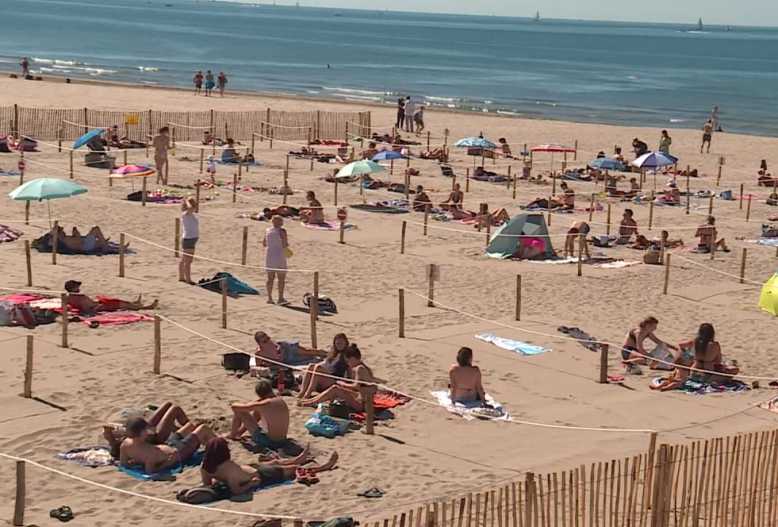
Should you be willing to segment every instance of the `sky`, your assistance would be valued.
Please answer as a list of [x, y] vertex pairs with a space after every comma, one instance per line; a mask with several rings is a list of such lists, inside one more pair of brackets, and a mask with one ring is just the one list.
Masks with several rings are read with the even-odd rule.
[[[370, 3], [360, 0], [300, 0], [300, 5], [316, 7], [365, 8], [448, 13], [517, 16], [533, 16], [538, 9], [543, 17], [578, 19], [657, 22], [695, 23], [700, 16], [708, 24], [767, 26], [778, 26], [778, 0], [581, 0], [394, 0], [390, 2]], [[272, 0], [237, 0], [249, 3], [271, 3]], [[285, 5], [295, 4], [293, 0], [277, 0], [278, 4]]]

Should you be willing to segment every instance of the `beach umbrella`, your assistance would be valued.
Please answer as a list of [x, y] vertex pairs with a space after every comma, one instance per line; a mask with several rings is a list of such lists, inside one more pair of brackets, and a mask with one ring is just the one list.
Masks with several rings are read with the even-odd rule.
[[385, 168], [376, 162], [368, 160], [362, 160], [347, 164], [339, 170], [335, 177], [338, 178], [343, 178], [355, 176], [364, 176], [362, 175], [385, 171]]
[[641, 173], [644, 173], [648, 169], [653, 169], [653, 183], [654, 191], [656, 191], [656, 169], [663, 167], [676, 165], [679, 159], [671, 155], [660, 152], [649, 152], [632, 161], [632, 165], [641, 169]]
[[97, 128], [90, 130], [75, 140], [72, 147], [73, 149], [77, 149], [85, 145], [90, 141], [96, 137], [100, 136], [105, 130], [101, 128]]
[[601, 170], [605, 170], [626, 171], [626, 166], [620, 161], [615, 159], [607, 158], [598, 158], [591, 161], [588, 165], [593, 168], [596, 168]]
[[498, 147], [494, 143], [482, 137], [467, 137], [457, 141], [453, 146], [460, 148], [479, 148], [492, 150]]
[[50, 200], [70, 197], [88, 192], [86, 188], [67, 180], [51, 178], [39, 178], [30, 181], [18, 187], [8, 194], [11, 199], [19, 201], [41, 201], [46, 200], [48, 209], [49, 223], [51, 224]]
[[551, 171], [553, 174], [554, 158], [554, 154], [558, 153], [562, 153], [566, 156], [567, 153], [576, 153], [576, 148], [555, 144], [544, 144], [535, 146], [530, 149], [531, 153], [544, 153], [551, 153]]
[[127, 177], [146, 177], [154, 175], [156, 173], [154, 169], [146, 165], [136, 165], [132, 164], [118, 167], [112, 170], [110, 177], [120, 178]]
[[371, 160], [375, 162], [387, 160], [404, 159], [405, 157], [399, 152], [391, 150], [383, 150], [372, 157]]

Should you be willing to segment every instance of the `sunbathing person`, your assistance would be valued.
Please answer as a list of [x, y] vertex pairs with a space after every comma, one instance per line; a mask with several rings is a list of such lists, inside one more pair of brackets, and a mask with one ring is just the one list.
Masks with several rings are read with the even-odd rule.
[[70, 238], [75, 245], [80, 245], [80, 252], [90, 253], [95, 252], [101, 253], [109, 249], [109, 239], [104, 236], [100, 228], [97, 226], [92, 227], [86, 235], [83, 237], [75, 226], [72, 229]]
[[447, 211], [451, 212], [455, 210], [462, 210], [462, 206], [464, 195], [462, 191], [459, 183], [456, 183], [453, 189], [450, 193], [447, 199], [440, 204], [440, 208]]
[[323, 207], [316, 197], [314, 191], [308, 191], [306, 194], [306, 198], [308, 202], [308, 207], [304, 207], [300, 209], [300, 215], [303, 223], [314, 225], [320, 225], [325, 223]]
[[649, 316], [639, 323], [638, 327], [629, 331], [626, 337], [625, 342], [622, 348], [622, 362], [627, 364], [627, 372], [641, 373], [637, 364], [647, 364], [651, 358], [649, 353], [644, 346], [644, 342], [647, 338], [659, 346], [664, 346], [670, 350], [678, 351], [677, 347], [669, 344], [658, 338], [655, 334], [658, 325], [658, 321], [654, 316]]
[[622, 220], [621, 219], [619, 230], [619, 238], [617, 241], [618, 244], [628, 244], [633, 234], [637, 235], [638, 231], [638, 227], [637, 223], [634, 219], [634, 212], [630, 209], [625, 209]]
[[671, 182], [668, 186], [669, 188], [666, 192], [656, 197], [656, 202], [662, 204], [667, 205], [671, 205], [675, 206], [680, 205], [681, 201], [681, 194], [675, 182]]
[[440, 162], [447, 162], [448, 158], [447, 152], [445, 148], [441, 147], [436, 147], [428, 151], [424, 151], [419, 154], [420, 159], [425, 159], [436, 160]]
[[376, 143], [372, 141], [368, 143], [368, 148], [362, 152], [362, 158], [364, 159], [371, 160], [374, 156], [378, 154], [377, 146]]
[[412, 203], [412, 207], [413, 211], [420, 212], [424, 212], [427, 207], [431, 206], [431, 201], [429, 197], [424, 190], [423, 185], [417, 185], [415, 194]]
[[608, 196], [613, 197], [619, 197], [624, 195], [624, 192], [618, 190], [618, 177], [608, 173], [605, 177], [605, 189]]
[[583, 221], [579, 221], [573, 223], [567, 233], [564, 250], [564, 257], [575, 256], [575, 244], [577, 240], [579, 244], [579, 249], [585, 256], [587, 260], [591, 258], [587, 242], [586, 241], [586, 237], [590, 231], [590, 227], [588, 223]]
[[758, 172], [758, 181], [757, 179], [758, 186], [773, 187], [778, 186], [778, 180], [773, 178], [770, 173], [765, 172], [763, 169]]
[[[335, 335], [332, 345], [325, 359], [317, 364], [309, 365], [305, 373], [300, 387], [299, 398], [304, 399], [310, 398], [313, 394], [322, 392], [331, 386], [335, 384], [338, 379], [332, 377], [338, 377], [342, 378], [346, 376], [348, 368], [345, 359], [343, 355], [350, 344], [346, 334], [340, 333]], [[322, 373], [330, 376], [321, 376]]]
[[778, 191], [774, 186], [772, 191], [766, 200], [766, 204], [772, 206], [774, 206], [778, 205]]
[[473, 356], [473, 350], [467, 347], [461, 347], [457, 354], [456, 363], [449, 368], [449, 383], [450, 395], [452, 402], [470, 403], [471, 402], [481, 402], [483, 405], [486, 401], [485, 393], [482, 383], [482, 378], [480, 369], [472, 364]]
[[[257, 331], [254, 336], [257, 346], [255, 354], [259, 363], [264, 366], [277, 367], [281, 366], [280, 362], [287, 365], [295, 365], [308, 363], [316, 359], [326, 356], [326, 352], [310, 349], [302, 346], [297, 342], [284, 341], [274, 342], [265, 332]], [[261, 359], [269, 359], [267, 362]]]
[[636, 178], [632, 177], [629, 181], [630, 183], [630, 190], [624, 193], [623, 196], [630, 199], [634, 198], [639, 194], [640, 190], [640, 186]]
[[[488, 212], [488, 210], [484, 213], [480, 213], [476, 215], [477, 221], [474, 227], [480, 230], [490, 224], [492, 226], [499, 226], [509, 221], [511, 217], [505, 208], [501, 208], [492, 213]], [[472, 217], [470, 212], [464, 210], [464, 217], [468, 218]]]
[[687, 348], [682, 347], [680, 354], [674, 361], [674, 367], [672, 374], [657, 385], [651, 384], [649, 386], [652, 390], [665, 391], [674, 390], [680, 388], [691, 375], [691, 371], [689, 368], [693, 366], [694, 360], [694, 353]]
[[255, 392], [259, 399], [246, 403], [234, 403], [230, 405], [233, 415], [231, 430], [227, 437], [234, 440], [239, 440], [245, 433], [249, 433], [254, 443], [259, 447], [277, 447], [282, 446], [287, 437], [289, 425], [289, 409], [283, 398], [274, 394], [270, 381], [262, 379], [255, 384]]
[[265, 487], [295, 480], [299, 473], [302, 477], [314, 477], [318, 473], [334, 469], [338, 459], [338, 452], [333, 452], [327, 462], [321, 466], [307, 464], [310, 454], [308, 446], [296, 457], [287, 459], [281, 458], [255, 465], [241, 465], [232, 460], [228, 443], [224, 438], [213, 438], [207, 443], [201, 471], [202, 484], [209, 487], [217, 481], [227, 484], [232, 495], [237, 496]]
[[341, 400], [355, 411], [364, 411], [364, 403], [360, 389], [365, 384], [383, 383], [384, 381], [375, 377], [372, 371], [362, 360], [361, 352], [355, 344], [351, 344], [344, 354], [345, 359], [353, 382], [345, 381], [338, 381], [333, 385], [317, 396], [307, 399], [300, 400], [299, 405], [304, 406], [314, 407], [323, 402], [335, 400]]
[[67, 293], [67, 305], [72, 308], [78, 310], [80, 314], [93, 314], [101, 312], [124, 311], [155, 310], [158, 305], [158, 300], [154, 300], [151, 304], [144, 305], [142, 301], [142, 295], [139, 294], [135, 301], [129, 301], [99, 296], [94, 300], [80, 292], [81, 281], [69, 280], [65, 282], [64, 288]]
[[662, 229], [659, 240], [655, 240], [654, 244], [655, 243], [666, 249], [672, 249], [683, 246], [684, 244], [682, 239], [669, 239], [669, 232]]
[[147, 474], [153, 474], [169, 468], [179, 466], [187, 461], [196, 453], [200, 446], [215, 437], [212, 431], [203, 424], [196, 427], [182, 439], [176, 437], [168, 440], [163, 444], [156, 444], [157, 432], [146, 420], [140, 417], [129, 419], [126, 427], [127, 437], [122, 442], [120, 448], [120, 464], [125, 467], [142, 466]]
[[720, 373], [723, 375], [716, 375], [712, 373], [704, 373], [711, 382], [722, 382], [730, 380], [735, 375], [739, 374], [739, 369], [733, 360], [732, 366], [724, 364], [720, 343], [715, 340], [715, 330], [711, 323], [702, 323], [699, 328], [697, 335], [693, 341], [683, 344], [692, 348], [694, 353], [694, 359], [693, 368], [710, 372]]
[[698, 227], [694, 236], [699, 238], [698, 249], [697, 247], [698, 252], [708, 253], [714, 250], [721, 250], [728, 253], [729, 251], [724, 238], [717, 239], [717, 230], [715, 226], [715, 216], [708, 216], [706, 223]]
[[[155, 410], [148, 422], [149, 427], [154, 430], [150, 435], [150, 441], [159, 444], [164, 443], [171, 438], [181, 440], [193, 430], [194, 426], [184, 411], [180, 407], [168, 401]], [[120, 455], [120, 447], [123, 440], [127, 437], [125, 426], [119, 427], [115, 425], [104, 425], [103, 430], [103, 437], [108, 441], [112, 456], [118, 459]]]
[[222, 152], [222, 162], [231, 164], [236, 163], [240, 163], [243, 161], [241, 157], [237, 152], [233, 138], [228, 138], [225, 146]]
[[262, 213], [252, 215], [250, 218], [261, 221], [270, 221], [275, 216], [280, 216], [284, 218], [287, 218], [300, 216], [300, 209], [284, 205], [273, 208], [264, 208]]
[[566, 182], [562, 182], [560, 186], [562, 192], [560, 195], [552, 197], [552, 202], [556, 203], [558, 208], [562, 208], [564, 210], [573, 210], [575, 202], [575, 192], [568, 186]]

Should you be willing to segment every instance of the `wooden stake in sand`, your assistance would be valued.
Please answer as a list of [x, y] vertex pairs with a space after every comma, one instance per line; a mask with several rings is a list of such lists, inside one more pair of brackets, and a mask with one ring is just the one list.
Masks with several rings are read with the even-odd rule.
[[468, 168], [466, 168], [466, 179], [465, 192], [469, 192], [470, 180], [470, 169]]
[[147, 192], [147, 177], [142, 177], [142, 186], [141, 193], [142, 191], [141, 198], [142, 206], [144, 207], [146, 206]]
[[365, 420], [365, 434], [370, 435], [374, 435], [374, 396], [376, 391], [376, 387], [372, 385], [360, 385], [360, 391], [364, 402], [366, 419]]
[[708, 215], [712, 215], [713, 213], [714, 196], [712, 193], [711, 196], [709, 198], [709, 204], [708, 211]]
[[690, 182], [689, 167], [687, 167], [686, 186], [686, 214], [689, 215], [690, 213], [690, 200], [691, 196], [690, 187]]
[[649, 214], [648, 227], [649, 231], [652, 230], [653, 221], [654, 209], [654, 200], [652, 199], [649, 203]]
[[743, 208], [744, 188], [744, 184], [742, 183], [740, 184], [739, 201], [739, 210], [742, 210]]
[[516, 284], [515, 307], [515, 320], [520, 322], [521, 318], [521, 314], [522, 292], [522, 277], [519, 273], [516, 278]]
[[751, 204], [752, 200], [752, 196], [750, 193], [748, 196], [746, 214], [746, 222], [750, 221]]
[[28, 287], [33, 285], [32, 280], [32, 275], [31, 252], [31, 248], [29, 240], [25, 240], [25, 254], [26, 260], [27, 282]]
[[406, 235], [407, 223], [405, 220], [402, 222], [401, 231], [401, 243], [400, 254], [404, 254], [405, 252], [405, 243]]
[[578, 141], [577, 138], [574, 142], [574, 151], [573, 153], [574, 157], [574, 161], [577, 161], [578, 143]]
[[593, 215], [595, 207], [595, 193], [592, 193], [591, 195], [589, 211], [589, 221], [590, 223], [593, 219]]
[[664, 295], [667, 295], [668, 293], [669, 280], [671, 263], [671, 253], [665, 253], [665, 272], [663, 292]]
[[236, 204], [237, 196], [237, 187], [238, 177], [236, 173], [235, 174], [234, 172], [233, 177], [232, 202]]
[[69, 178], [72, 179], [74, 178], [74, 165], [73, 154], [73, 150], [69, 150]]
[[179, 217], [176, 217], [174, 221], [174, 257], [178, 259], [180, 255], [179, 252], [180, 248], [181, 226], [181, 221]]
[[513, 174], [513, 184], [512, 199], [516, 201], [517, 193], [517, 188], [518, 172]]
[[427, 269], [428, 281], [428, 298], [427, 307], [434, 307], [434, 286], [436, 271], [436, 264], [429, 264]]
[[[126, 166], [128, 163], [128, 152], [125, 148], [125, 150], [123, 150], [123, 164]], [[109, 168], [109, 172], [110, 174], [110, 170]]]
[[314, 161], [312, 157], [310, 160], [309, 168], [309, 172], [310, 171], [312, 172], [314, 169]]
[[579, 234], [578, 241], [578, 246], [579, 244], [578, 251], [577, 272], [577, 276], [580, 277], [582, 276], [582, 260], [583, 256], [584, 244], [586, 243], [585, 238], [583, 234]]
[[119, 260], [119, 271], [118, 276], [122, 279], [125, 275], [125, 234], [120, 232]]
[[243, 226], [242, 242], [241, 261], [241, 265], [245, 266], [247, 261], [248, 239], [248, 226]]
[[[338, 189], [339, 185], [338, 180], [339, 179], [335, 178], [334, 187], [334, 196], [333, 198], [334, 202], [334, 206], [338, 207]], [[337, 170], [335, 172], [337, 175]]]
[[222, 315], [222, 328], [225, 329], [227, 328], [227, 290], [228, 292], [227, 279], [223, 277], [220, 281], [220, 285], [222, 301], [221, 307]]
[[13, 526], [24, 526], [24, 519], [26, 496], [26, 484], [25, 469], [26, 465], [24, 461], [16, 461], [16, 490], [14, 507]]
[[742, 250], [741, 257], [740, 274], [740, 278], [739, 283], [743, 284], [745, 280], [745, 273], [747, 253], [747, 248], [743, 248]]
[[716, 182], [716, 184], [717, 188], [720, 184], [720, 182], [722, 175], [722, 165], [720, 164], [719, 163], [717, 177]]
[[486, 217], [486, 230], [485, 245], [487, 249], [489, 245], [490, 244], [491, 232], [491, 222], [492, 218], [491, 213], [488, 213]]
[[57, 264], [58, 240], [58, 236], [56, 234], [59, 230], [59, 225], [58, 221], [55, 221], [51, 232], [52, 248], [52, 266]]
[[602, 384], [608, 384], [608, 362], [609, 344], [600, 344], [600, 356], [599, 383]]
[[404, 293], [404, 289], [400, 288], [398, 292], [399, 323], [398, 338], [405, 338], [405, 308]]
[[512, 177], [511, 179], [511, 174], [512, 168], [510, 164], [507, 169], [507, 175], [506, 188], [509, 189], [510, 189], [511, 185]]
[[339, 225], [339, 243], [341, 244], [345, 244], [344, 238], [345, 232], [345, 224], [343, 220], [340, 220]]
[[196, 208], [195, 212], [199, 212], [200, 195], [201, 189], [201, 181], [198, 177], [195, 182], [195, 196]]
[[286, 205], [288, 200], [289, 189], [288, 182], [288, 170], [284, 170], [283, 173], [283, 184], [282, 191], [283, 199], [282, 201], [284, 205]]
[[61, 320], [62, 324], [61, 333], [61, 347], [65, 348], [69, 348], [68, 337], [68, 325], [69, 321], [68, 304], [68, 295], [65, 293], [61, 293], [61, 303], [62, 309]]
[[425, 205], [424, 216], [423, 235], [427, 237], [428, 229], [428, 225], [430, 208], [430, 204], [426, 204], [428, 205]]
[[608, 202], [607, 207], [607, 216], [606, 235], [610, 235], [611, 227], [611, 204], [612, 203]]
[[24, 382], [23, 397], [28, 398], [32, 398], [32, 386], [33, 364], [33, 335], [26, 335], [26, 363], [24, 373]]
[[311, 343], [312, 349], [317, 349], [317, 329], [319, 288], [319, 274], [317, 270], [313, 276], [313, 294], [310, 300], [309, 310], [310, 316]]
[[26, 201], [25, 202], [25, 225], [29, 225], [30, 207], [30, 201], [28, 200]]
[[154, 315], [154, 344], [153, 367], [153, 374], [160, 374], [161, 358], [161, 320], [158, 315]]

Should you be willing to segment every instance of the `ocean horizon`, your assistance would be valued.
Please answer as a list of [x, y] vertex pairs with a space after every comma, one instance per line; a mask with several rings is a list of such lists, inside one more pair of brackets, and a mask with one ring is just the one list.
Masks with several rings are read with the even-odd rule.
[[701, 128], [714, 105], [720, 105], [724, 131], [778, 137], [778, 28], [664, 23], [648, 23], [437, 14], [409, 12], [261, 5], [233, 2], [170, 0], [138, 3], [130, 0], [5, 0], [4, 30], [0, 36], [0, 69], [16, 69], [20, 56], [30, 57], [32, 73], [125, 82], [139, 85], [189, 87], [195, 70], [225, 71], [229, 79], [228, 89], [318, 97], [336, 100], [393, 105], [399, 96], [409, 95], [430, 107], [523, 117], [663, 128]]

